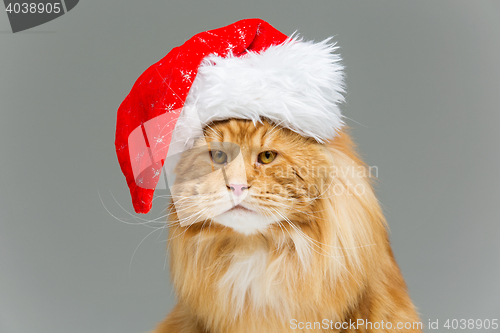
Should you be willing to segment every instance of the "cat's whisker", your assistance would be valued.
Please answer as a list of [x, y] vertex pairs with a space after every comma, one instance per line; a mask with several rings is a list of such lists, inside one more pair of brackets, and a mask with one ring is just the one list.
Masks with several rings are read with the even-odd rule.
[[[199, 254], [199, 250], [201, 241], [201, 234], [200, 234], [198, 239], [196, 251], [196, 255], [198, 258]], [[203, 229], [206, 222], [207, 222], [208, 218], [206, 218], [203, 222], [201, 228], [202, 229]]]
[[[299, 235], [299, 236], [303, 237], [305, 235], [302, 235], [299, 231], [299, 230], [289, 219], [278, 210], [277, 209], [273, 209], [276, 213], [294, 229]], [[310, 243], [305, 243], [312, 246], [313, 245], [314, 245], [320, 248], [319, 246], [311, 242], [309, 238], [308, 240], [305, 236], [304, 238]], [[290, 237], [293, 239], [292, 235], [290, 233]]]
[[215, 135], [218, 139], [222, 140], [223, 138], [221, 134], [216, 131], [209, 123], [207, 126], [206, 124], [206, 128], [210, 129], [210, 132]]
[[[299, 228], [288, 218], [280, 212], [278, 210], [277, 212], [284, 220], [288, 222], [288, 223], [299, 235], [305, 239], [310, 242], [310, 244], [315, 246], [319, 249], [328, 253], [325, 249], [323, 249], [320, 245], [331, 247], [332, 246], [323, 243], [314, 239], [307, 235]], [[329, 253], [328, 256], [330, 256]]]
[[102, 200], [102, 198], [99, 192], [99, 197], [103, 206], [109, 215], [113, 217], [116, 220], [120, 222], [128, 225], [145, 226], [149, 228], [158, 228], [155, 226], [149, 224], [162, 223], [162, 224], [165, 222], [159, 221], [165, 218], [168, 214], [164, 215], [162, 215], [156, 218], [151, 220], [149, 219], [145, 219], [132, 214], [132, 213], [125, 209], [116, 199], [111, 193], [111, 195], [119, 207], [134, 220], [137, 222], [133, 222], [127, 221], [122, 218], [120, 218], [111, 212]]
[[[284, 243], [283, 244], [283, 240], [287, 237], [286, 236], [284, 232], [284, 227], [280, 221], [276, 219], [276, 222], [280, 229], [283, 235], [283, 239], [280, 239], [280, 240], [277, 247], [274, 251], [270, 252], [270, 254], [280, 251]], [[274, 213], [267, 211], [269, 212], [264, 212], [264, 216], [265, 216], [267, 220], [269, 217], [274, 218], [276, 218], [276, 216]], [[268, 216], [268, 213], [270, 213], [270, 216]]]
[[[320, 245], [335, 249], [350, 250], [356, 249], [373, 246], [378, 244], [371, 244], [363, 245], [352, 247], [342, 247], [330, 245], [319, 241], [311, 237], [306, 234], [299, 228], [297, 230], [305, 237], [310, 241]], [[288, 218], [287, 218], [290, 223], [292, 223]]]
[[135, 249], [130, 260], [129, 267], [129, 274], [131, 274], [131, 268], [134, 257], [141, 244], [151, 235], [159, 230], [162, 230], [163, 228], [164, 227], [159, 227], [147, 234], [140, 242]]
[[276, 132], [280, 129], [281, 124], [285, 123], [284, 122], [284, 120], [281, 120], [281, 121], [273, 123], [273, 124], [270, 129], [267, 129], [263, 136], [264, 138], [268, 138], [268, 139]]
[[[315, 218], [317, 216], [314, 214], [323, 212], [326, 210], [313, 210], [308, 212], [300, 209], [298, 208], [294, 208], [292, 204], [292, 206], [286, 205], [282, 203], [278, 202], [273, 202], [273, 204], [289, 209], [289, 211], [295, 211], [300, 213], [301, 214], [306, 215], [306, 216]], [[288, 200], [292, 201], [291, 199]]]
[[[354, 279], [356, 279], [355, 277], [350, 271], [338, 258], [341, 257], [346, 257], [344, 256], [335, 256], [328, 254], [326, 255], [317, 251], [312, 248], [311, 248], [314, 252], [320, 255], [334, 259], [338, 264], [342, 266], [349, 275]], [[284, 216], [278, 211], [276, 212], [281, 215], [290, 226], [300, 234], [300, 230], [295, 226], [293, 224], [289, 219]], [[316, 246], [326, 252], [326, 250], [311, 242], [310, 244]], [[302, 233], [303, 236], [308, 236], [306, 235]]]
[[[169, 237], [167, 240], [167, 254], [172, 240], [180, 236], [184, 235], [187, 231], [193, 224], [189, 224], [188, 226], [184, 228], [183, 232], [178, 235], [174, 237]], [[175, 231], [179, 228], [181, 227], [179, 222], [174, 224], [171, 225], [174, 225], [176, 227]], [[166, 254], [164, 264], [164, 268], [162, 269], [165, 269], [166, 265], [167, 256]], [[178, 221], [173, 221], [176, 222]]]

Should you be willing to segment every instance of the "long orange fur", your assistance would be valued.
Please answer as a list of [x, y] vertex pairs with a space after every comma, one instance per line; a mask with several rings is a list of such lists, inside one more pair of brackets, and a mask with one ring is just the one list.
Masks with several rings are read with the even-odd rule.
[[[213, 123], [205, 129], [206, 142], [232, 142], [239, 145], [245, 162], [244, 172], [251, 191], [260, 198], [256, 202], [262, 211], [279, 217], [279, 221], [258, 233], [246, 235], [216, 223], [206, 216], [187, 226], [180, 227], [175, 205], [171, 204], [169, 246], [171, 276], [178, 300], [174, 309], [156, 329], [155, 333], [221, 333], [339, 332], [420, 332], [419, 319], [391, 250], [384, 217], [372, 187], [372, 181], [367, 167], [360, 159], [346, 130], [329, 142], [322, 144], [265, 121], [255, 124], [251, 121], [234, 119]], [[312, 329], [293, 327], [291, 323], [323, 323], [325, 319], [334, 323], [351, 323], [361, 319], [371, 322], [372, 326], [345, 327], [341, 329], [316, 327]], [[279, 152], [276, 160], [266, 165], [256, 165], [255, 160], [259, 152], [269, 149]], [[193, 214], [211, 204], [211, 200], [202, 200], [193, 207]], [[376, 323], [382, 323], [392, 323], [392, 329], [375, 329]], [[412, 328], [396, 329], [398, 323], [412, 323]], [[191, 161], [187, 159], [180, 162], [179, 171]], [[228, 176], [233, 177], [238, 171], [228, 170]], [[205, 185], [210, 188], [210, 174]]]

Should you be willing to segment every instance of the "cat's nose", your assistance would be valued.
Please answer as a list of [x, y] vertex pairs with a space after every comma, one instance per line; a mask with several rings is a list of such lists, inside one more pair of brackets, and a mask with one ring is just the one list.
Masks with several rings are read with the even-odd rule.
[[244, 190], [248, 189], [248, 185], [246, 184], [229, 184], [229, 189], [231, 189], [233, 191], [234, 195], [238, 196], [242, 195]]

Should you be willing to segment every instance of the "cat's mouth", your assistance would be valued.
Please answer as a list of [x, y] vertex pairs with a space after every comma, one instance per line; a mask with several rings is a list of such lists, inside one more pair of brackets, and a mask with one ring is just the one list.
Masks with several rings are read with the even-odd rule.
[[241, 203], [234, 203], [231, 208], [212, 218], [213, 221], [227, 227], [229, 227], [236, 231], [245, 235], [256, 234], [254, 233], [262, 232], [271, 224], [275, 222], [273, 218], [260, 213], [258, 210], [254, 210], [253, 207], [249, 208]]
[[249, 212], [254, 213], [256, 212], [243, 206], [239, 204], [231, 208], [228, 212]]

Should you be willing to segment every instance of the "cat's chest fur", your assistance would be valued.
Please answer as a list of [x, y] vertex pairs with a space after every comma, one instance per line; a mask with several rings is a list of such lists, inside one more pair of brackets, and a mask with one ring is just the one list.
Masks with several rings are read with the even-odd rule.
[[217, 284], [218, 291], [230, 300], [238, 311], [242, 311], [246, 303], [258, 308], [265, 308], [268, 303], [274, 296], [267, 293], [271, 290], [269, 290], [267, 283], [269, 279], [268, 268], [268, 262], [269, 256], [267, 251], [263, 249], [257, 249], [249, 253], [242, 254], [240, 253], [234, 254], [228, 264], [227, 270], [222, 276]]
[[214, 286], [217, 294], [221, 301], [230, 302], [235, 314], [240, 314], [246, 310], [251, 309], [259, 313], [270, 310], [279, 316], [290, 316], [294, 310], [290, 303], [294, 297], [292, 286], [302, 277], [304, 272], [310, 269], [311, 256], [310, 245], [294, 232], [288, 232], [293, 240], [293, 250], [283, 252], [284, 245], [282, 244], [272, 249], [263, 244], [240, 248], [230, 254], [226, 254], [230, 259], [226, 261], [226, 270], [217, 280]]

